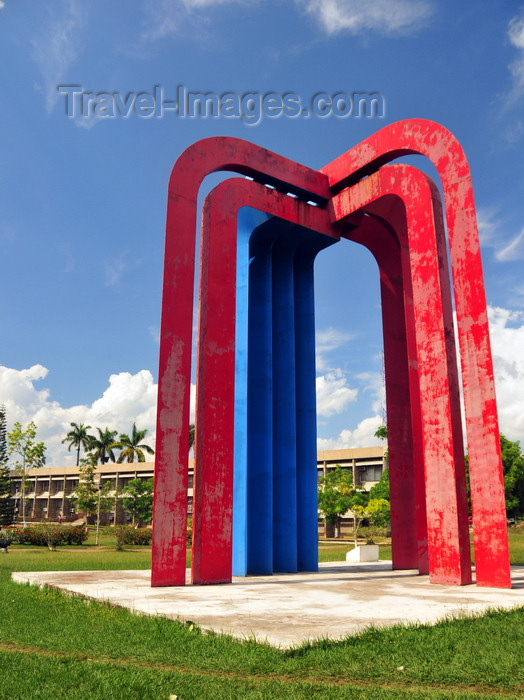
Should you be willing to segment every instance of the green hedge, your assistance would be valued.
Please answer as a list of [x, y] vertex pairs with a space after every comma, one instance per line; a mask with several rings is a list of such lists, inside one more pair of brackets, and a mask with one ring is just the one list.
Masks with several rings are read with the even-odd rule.
[[117, 541], [120, 545], [128, 544], [129, 545], [150, 545], [152, 540], [152, 530], [147, 528], [135, 528], [128, 526], [118, 526], [114, 528]]
[[39, 524], [27, 526], [26, 528], [18, 527], [12, 529], [14, 543], [23, 544], [29, 544], [35, 546], [47, 546], [51, 542], [53, 546], [64, 545], [81, 545], [88, 539], [88, 532], [84, 525], [74, 526]]

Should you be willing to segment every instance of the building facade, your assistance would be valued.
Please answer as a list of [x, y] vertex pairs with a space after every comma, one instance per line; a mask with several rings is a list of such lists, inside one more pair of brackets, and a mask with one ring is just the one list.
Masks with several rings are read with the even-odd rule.
[[[74, 522], [84, 517], [83, 513], [76, 512], [73, 502], [69, 498], [79, 483], [79, 467], [45, 467], [29, 472], [27, 478], [25, 515], [28, 522], [53, 521]], [[319, 478], [338, 466], [352, 471], [354, 485], [367, 490], [378, 482], [384, 468], [385, 447], [378, 447], [341, 449], [321, 451], [317, 453], [317, 469]], [[98, 465], [95, 479], [100, 481], [101, 487], [110, 482], [110, 494], [115, 498], [115, 505], [112, 511], [101, 516], [101, 521], [105, 524], [125, 524], [131, 522], [131, 515], [123, 509], [118, 495], [124, 490], [129, 481], [136, 478], [149, 479], [154, 476], [154, 462], [112, 464]], [[21, 477], [11, 472], [11, 493], [14, 500], [17, 514], [21, 514]], [[188, 510], [192, 515], [193, 481], [193, 460], [189, 460]]]

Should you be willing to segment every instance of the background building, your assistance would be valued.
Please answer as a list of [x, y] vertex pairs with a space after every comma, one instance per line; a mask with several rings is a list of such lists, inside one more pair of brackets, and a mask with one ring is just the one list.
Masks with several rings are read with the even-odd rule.
[[[83, 517], [83, 513], [77, 513], [68, 497], [74, 492], [79, 480], [79, 471], [77, 467], [45, 467], [30, 471], [26, 480], [28, 485], [26, 493], [26, 521], [58, 520], [60, 516], [64, 522], [72, 522]], [[383, 471], [385, 447], [380, 447], [342, 449], [321, 451], [317, 453], [317, 466], [319, 478], [338, 466], [352, 470], [354, 484], [367, 490], [378, 482]], [[115, 498], [115, 508], [110, 512], [102, 515], [101, 521], [106, 524], [123, 524], [131, 522], [131, 516], [122, 507], [117, 495], [124, 490], [129, 481], [136, 478], [149, 479], [154, 476], [154, 461], [141, 463], [111, 463], [97, 466], [97, 475], [102, 487], [109, 481], [111, 488], [110, 492]], [[18, 513], [20, 512], [21, 486], [21, 477], [11, 472], [11, 492]], [[188, 514], [192, 514], [193, 485], [193, 460], [189, 459]]]

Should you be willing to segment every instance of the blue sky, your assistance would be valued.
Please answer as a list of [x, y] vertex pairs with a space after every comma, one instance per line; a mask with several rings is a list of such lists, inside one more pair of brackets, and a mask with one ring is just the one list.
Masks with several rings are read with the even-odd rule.
[[[524, 7], [513, 1], [389, 0], [138, 0], [132, 3], [101, 0], [5, 0], [0, 3], [0, 62], [3, 67], [0, 85], [0, 240], [2, 255], [0, 322], [3, 339], [0, 358], [0, 400], [7, 408], [9, 422], [35, 420], [48, 448], [48, 462], [59, 465], [72, 459], [60, 442], [72, 420], [128, 432], [134, 419], [154, 437], [161, 280], [167, 180], [174, 161], [185, 148], [200, 138], [216, 135], [238, 136], [317, 169], [378, 129], [402, 118], [423, 117], [442, 123], [459, 138], [470, 161], [478, 209], [502, 430], [512, 439], [524, 440], [524, 211]], [[368, 252], [345, 241], [320, 254], [317, 266], [317, 288], [319, 448], [372, 444], [372, 434], [383, 418], [382, 349], [378, 279], [375, 265]], [[122, 101], [162, 88], [166, 99], [173, 99], [178, 85], [190, 91], [237, 94], [294, 93], [306, 104], [317, 93], [379, 93], [385, 107], [383, 116], [264, 117], [255, 125], [234, 116], [184, 118], [172, 112], [152, 116], [94, 113], [67, 115], [63, 85], [75, 85], [85, 93], [112, 93]], [[411, 161], [426, 169], [423, 159]]]

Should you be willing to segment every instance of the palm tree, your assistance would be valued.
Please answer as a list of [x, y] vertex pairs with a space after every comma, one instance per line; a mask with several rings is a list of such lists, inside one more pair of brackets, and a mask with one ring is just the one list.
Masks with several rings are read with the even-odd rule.
[[189, 429], [189, 450], [190, 450], [194, 447], [195, 437], [195, 426], [194, 424], [190, 424]]
[[68, 432], [66, 436], [62, 441], [62, 443], [69, 442], [68, 449], [70, 451], [72, 447], [75, 447], [77, 452], [76, 462], [76, 466], [79, 466], [81, 448], [88, 451], [90, 442], [93, 438], [86, 432], [92, 427], [89, 425], [79, 424], [72, 422], [70, 424], [72, 429]]
[[91, 435], [88, 449], [102, 465], [105, 463], [110, 460], [115, 463], [115, 455], [112, 449], [116, 446], [115, 439], [117, 431], [111, 431], [106, 427], [103, 432], [100, 428], [96, 428], [99, 434], [98, 438]]
[[117, 464], [126, 461], [129, 463], [138, 462], [146, 462], [144, 452], [153, 455], [154, 451], [150, 446], [144, 443], [140, 444], [145, 437], [148, 429], [138, 430], [133, 422], [131, 437], [126, 434], [121, 434], [118, 442], [116, 442], [111, 446], [122, 450], [117, 460]]

